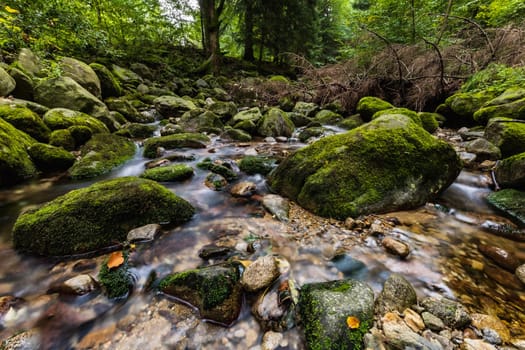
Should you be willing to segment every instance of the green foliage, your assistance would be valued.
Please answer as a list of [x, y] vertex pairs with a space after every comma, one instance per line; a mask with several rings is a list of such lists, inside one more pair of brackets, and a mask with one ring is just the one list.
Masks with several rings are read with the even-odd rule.
[[525, 67], [509, 67], [502, 64], [491, 64], [485, 69], [478, 72], [469, 78], [466, 83], [465, 82], [461, 88], [461, 92], [477, 92], [485, 90], [499, 94], [503, 93], [507, 89], [514, 86], [525, 86]]

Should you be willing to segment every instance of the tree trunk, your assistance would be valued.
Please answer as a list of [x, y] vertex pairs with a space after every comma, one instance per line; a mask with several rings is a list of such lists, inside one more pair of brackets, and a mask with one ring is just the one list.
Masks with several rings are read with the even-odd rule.
[[218, 7], [215, 6], [215, 0], [199, 0], [201, 19], [203, 42], [204, 49], [207, 55], [209, 55], [212, 67], [213, 74], [219, 74], [221, 59], [219, 35], [220, 19], [219, 19], [224, 7], [225, 0], [221, 0]]
[[253, 44], [254, 46], [253, 37], [254, 16], [252, 3], [250, 0], [246, 2], [245, 17], [244, 49], [244, 53], [243, 58], [246, 60], [251, 62], [254, 61], [254, 55]]

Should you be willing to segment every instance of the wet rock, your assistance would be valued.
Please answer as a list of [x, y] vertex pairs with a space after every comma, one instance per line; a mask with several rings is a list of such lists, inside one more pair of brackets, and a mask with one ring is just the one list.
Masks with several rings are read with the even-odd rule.
[[485, 131], [485, 138], [496, 146], [500, 148], [503, 157], [506, 158], [520, 153], [525, 152], [525, 124], [512, 122], [512, 119], [506, 118], [494, 118], [489, 121]]
[[159, 182], [178, 182], [186, 180], [192, 177], [194, 174], [193, 168], [187, 165], [183, 164], [173, 164], [175, 165], [170, 165], [151, 168], [146, 170], [140, 177], [152, 180]]
[[262, 342], [261, 346], [262, 350], [273, 350], [277, 349], [280, 345], [280, 344], [283, 339], [284, 338], [282, 333], [275, 332], [271, 331], [267, 331], [263, 336]]
[[271, 158], [263, 156], [258, 156], [248, 155], [243, 157], [239, 163], [240, 170], [248, 174], [260, 174], [265, 175], [269, 173], [273, 169], [275, 162], [275, 160]]
[[439, 317], [435, 316], [431, 313], [424, 311], [421, 315], [424, 322], [427, 328], [431, 329], [430, 330], [438, 332], [442, 330], [446, 327], [442, 320]]
[[493, 206], [503, 212], [508, 216], [519, 223], [521, 226], [525, 226], [525, 192], [513, 189], [505, 189], [500, 191], [492, 193], [487, 197], [488, 202]]
[[425, 328], [425, 324], [423, 320], [419, 314], [415, 311], [408, 308], [404, 310], [403, 315], [403, 319], [409, 328], [415, 332], [420, 332]]
[[522, 264], [524, 265], [520, 265], [516, 270], [515, 273], [518, 279], [525, 285], [525, 264]]
[[252, 306], [252, 312], [263, 330], [269, 330], [282, 332], [295, 327], [295, 313], [296, 307], [293, 293], [298, 293], [294, 288], [294, 283], [290, 280], [285, 280], [274, 283], [272, 287], [267, 290], [262, 292]]
[[202, 247], [199, 250], [198, 254], [200, 258], [205, 260], [216, 259], [226, 260], [228, 258], [239, 253], [236, 250], [230, 247], [218, 246], [214, 244], [210, 244]]
[[209, 319], [221, 324], [228, 325], [235, 321], [239, 315], [242, 303], [242, 289], [239, 283], [240, 276], [237, 266], [229, 264], [223, 264], [191, 270], [170, 275], [161, 280], [160, 285], [161, 291], [168, 294], [183, 300], [198, 308], [202, 318]]
[[241, 279], [241, 284], [246, 291], [253, 292], [260, 290], [269, 286], [278, 278], [280, 274], [277, 261], [274, 256], [267, 255], [259, 258], [246, 267]]
[[187, 99], [176, 96], [171, 96], [167, 95], [165, 96], [161, 96], [157, 98], [153, 101], [156, 109], [160, 115], [161, 115], [165, 118], [174, 117], [180, 117], [185, 112], [197, 109], [196, 105], [191, 101]]
[[291, 137], [293, 133], [295, 127], [293, 123], [285, 112], [279, 109], [274, 107], [264, 114], [263, 118], [260, 119], [257, 125], [257, 131], [259, 135], [266, 137], [275, 137], [280, 136]]
[[24, 301], [23, 299], [15, 297], [10, 295], [8, 295], [0, 297], [0, 319], [2, 319], [5, 314], [13, 307], [15, 307], [23, 303]]
[[394, 108], [394, 106], [388, 102], [376, 97], [368, 96], [360, 99], [358, 103], [356, 108], [356, 112], [360, 114], [364, 121], [370, 121], [372, 117], [376, 112], [392, 108]]
[[16, 83], [14, 79], [1, 67], [0, 68], [0, 97], [3, 96], [7, 96], [15, 89]]
[[140, 241], [152, 241], [161, 230], [161, 225], [157, 224], [150, 224], [139, 227], [135, 228], [128, 232], [127, 237], [127, 241], [131, 242]]
[[230, 192], [234, 197], [249, 197], [253, 195], [256, 192], [257, 188], [255, 183], [246, 181], [245, 181], [238, 183], [231, 187]]
[[[330, 282], [306, 284], [301, 289], [299, 305], [307, 346], [312, 349], [338, 349], [347, 348], [351, 349], [362, 346], [363, 337], [372, 325], [373, 319], [374, 295], [372, 289], [367, 285], [357, 280], [340, 280]], [[346, 324], [349, 317], [357, 318], [358, 324], [351, 326], [356, 328], [351, 328]]]
[[483, 255], [493, 260], [496, 264], [505, 269], [513, 273], [520, 264], [520, 260], [513, 254], [499, 247], [482, 244], [478, 244], [478, 249]]
[[496, 350], [498, 349], [494, 346], [482, 340], [478, 339], [465, 339], [463, 343], [460, 348], [462, 350]]
[[426, 311], [427, 311], [438, 317], [448, 326], [452, 328], [461, 329], [465, 327], [471, 323], [471, 318], [463, 306], [459, 302], [444, 298], [436, 299], [438, 298], [427, 297], [421, 301], [420, 305], [424, 307]]
[[147, 139], [144, 143], [144, 156], [148, 158], [155, 158], [157, 155], [157, 148], [161, 147], [168, 150], [179, 148], [205, 148], [210, 141], [208, 137], [202, 134], [192, 133], [180, 133], [171, 135], [151, 138]]
[[385, 237], [381, 242], [382, 246], [389, 252], [402, 258], [406, 258], [409, 255], [410, 251], [409, 246], [405, 243], [395, 239], [391, 237]]
[[496, 181], [501, 187], [506, 188], [525, 188], [525, 152], [510, 157], [505, 159], [498, 163], [495, 169], [495, 173]]
[[19, 216], [13, 228], [13, 241], [15, 249], [47, 256], [57, 256], [76, 254], [96, 250], [125, 240], [130, 229], [147, 224], [163, 222], [180, 223], [187, 221], [193, 216], [194, 208], [186, 201], [164, 187], [153, 181], [134, 177], [124, 177], [100, 182], [88, 187], [72, 191], [34, 210], [28, 211]]
[[464, 152], [459, 152], [459, 157], [464, 166], [468, 168], [472, 168], [474, 165], [476, 161], [476, 156], [474, 153]]
[[81, 274], [83, 275], [78, 275], [65, 281], [64, 282], [50, 287], [50, 293], [57, 292], [62, 294], [83, 295], [89, 293], [97, 289], [98, 285], [96, 281], [89, 275], [85, 274]]
[[220, 191], [225, 188], [228, 184], [228, 181], [222, 176], [218, 174], [214, 173], [209, 173], [205, 180], [205, 185], [209, 188], [216, 191]]
[[[482, 314], [471, 314], [472, 320], [472, 325], [484, 333], [490, 334], [490, 331], [485, 332], [485, 330], [490, 330], [496, 333], [497, 337], [503, 342], [508, 343], [511, 338], [509, 330], [501, 320], [495, 316], [488, 315]], [[494, 344], [499, 344], [498, 342], [488, 341]]]
[[343, 273], [345, 278], [352, 278], [360, 280], [365, 278], [365, 277], [369, 272], [365, 264], [361, 261], [353, 258], [347, 254], [342, 254], [334, 256], [331, 261], [338, 270]]
[[476, 154], [476, 161], [481, 162], [487, 160], [497, 160], [501, 158], [501, 152], [498, 147], [493, 144], [487, 140], [483, 138], [479, 138], [468, 142], [465, 146], [466, 151], [472, 153]]
[[265, 209], [277, 219], [284, 222], [288, 222], [289, 216], [290, 204], [288, 200], [278, 195], [268, 194], [263, 197], [262, 203]]
[[220, 175], [228, 181], [236, 180], [238, 176], [236, 171], [232, 168], [231, 163], [225, 162], [221, 160], [216, 160], [212, 162], [210, 158], [207, 158], [201, 162], [197, 164], [197, 167], [201, 169], [209, 170], [213, 173]]
[[380, 315], [384, 315], [385, 313], [395, 311], [402, 312], [413, 305], [417, 304], [417, 295], [412, 285], [401, 275], [395, 273], [390, 275], [384, 284], [383, 289], [378, 296], [375, 305], [375, 312]]
[[42, 338], [39, 331], [36, 329], [32, 329], [30, 330], [21, 332], [16, 334], [5, 340], [0, 344], [3, 350], [30, 350], [39, 349], [42, 344]]
[[308, 146], [297, 151], [283, 161], [279, 165], [269, 176], [269, 185], [278, 193], [296, 201], [304, 208], [318, 215], [340, 219], [372, 213], [392, 211], [402, 208], [420, 206], [443, 189], [449, 186], [459, 173], [460, 163], [455, 151], [450, 145], [436, 139], [410, 118], [398, 114], [382, 116], [362, 126], [343, 134], [325, 137]]
[[420, 348], [425, 349], [440, 349], [442, 348], [433, 344], [409, 328], [401, 318], [396, 313], [388, 312], [381, 319], [382, 327], [386, 342], [395, 349], [406, 349], [413, 348], [418, 349]]

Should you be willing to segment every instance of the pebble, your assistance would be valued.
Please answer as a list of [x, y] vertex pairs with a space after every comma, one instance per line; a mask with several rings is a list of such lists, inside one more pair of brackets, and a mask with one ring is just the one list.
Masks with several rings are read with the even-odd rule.
[[247, 181], [243, 181], [238, 183], [231, 187], [230, 192], [232, 196], [237, 197], [249, 197], [253, 195], [256, 191], [257, 187], [255, 183]]
[[471, 318], [464, 307], [464, 306], [457, 302], [446, 298], [438, 298], [428, 297], [423, 299], [420, 303], [427, 311], [438, 317], [449, 327], [457, 329], [462, 329], [471, 323]]
[[403, 242], [400, 241], [390, 237], [385, 237], [382, 241], [381, 243], [384, 248], [389, 252], [402, 258], [404, 258], [408, 256], [410, 252], [408, 245]]
[[268, 194], [263, 197], [262, 203], [264, 208], [277, 219], [286, 223], [289, 219], [290, 204], [288, 200], [278, 195], [272, 194]]
[[279, 347], [281, 342], [283, 338], [283, 334], [278, 332], [268, 331], [263, 335], [262, 344], [262, 350], [273, 350]]
[[57, 285], [51, 286], [50, 291], [53, 292], [57, 292], [62, 294], [83, 295], [88, 293], [97, 289], [97, 283], [90, 275], [86, 274], [81, 274], [69, 279], [62, 283]]
[[3, 350], [30, 350], [39, 349], [41, 345], [41, 336], [35, 328], [30, 330], [21, 332], [5, 340], [0, 344]]
[[267, 287], [280, 275], [277, 261], [275, 257], [268, 255], [259, 258], [253, 263], [246, 267], [241, 279], [241, 283], [246, 291], [253, 292]]
[[[477, 314], [471, 314], [472, 320], [472, 325], [483, 332], [485, 338], [485, 333], [489, 334], [491, 333], [485, 330], [491, 330], [496, 333], [498, 338], [505, 343], [509, 341], [511, 337], [509, 329], [506, 326], [500, 319], [494, 316], [475, 313]], [[500, 344], [497, 342], [488, 341], [494, 344]]]
[[433, 331], [438, 331], [438, 332], [444, 329], [445, 325], [441, 319], [430, 313], [425, 311], [421, 315], [426, 327]]
[[127, 239], [129, 242], [140, 241], [150, 241], [154, 239], [156, 235], [161, 231], [161, 225], [157, 224], [150, 224], [133, 229], [128, 232]]
[[522, 264], [524, 265], [520, 265], [516, 270], [515, 273], [518, 279], [525, 285], [525, 264]]
[[404, 317], [404, 321], [413, 331], [418, 332], [422, 331], [425, 327], [425, 323], [421, 317], [418, 313], [411, 309], [407, 308], [403, 313]]
[[275, 137], [275, 140], [278, 142], [282, 143], [286, 143], [288, 140], [288, 138], [283, 136], [277, 136], [279, 137]]
[[489, 344], [482, 340], [478, 339], [464, 339], [464, 341], [461, 347], [462, 350], [497, 350], [497, 348], [490, 344]]
[[388, 313], [381, 319], [384, 336], [387, 343], [397, 349], [406, 349], [410, 348], [419, 349], [431, 349], [431, 343], [408, 327], [396, 313]]

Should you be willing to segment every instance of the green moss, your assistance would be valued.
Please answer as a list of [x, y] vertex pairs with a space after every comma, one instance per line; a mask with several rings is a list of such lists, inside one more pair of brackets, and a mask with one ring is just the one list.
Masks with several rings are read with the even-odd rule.
[[0, 118], [0, 186], [11, 185], [32, 177], [36, 174], [36, 169], [27, 152], [26, 149], [37, 142], [28, 135], [12, 126], [11, 124]]
[[525, 67], [509, 67], [502, 64], [492, 63], [486, 68], [474, 74], [465, 82], [461, 88], [461, 92], [467, 92], [490, 91], [495, 95], [500, 94], [510, 87], [517, 86], [523, 86], [525, 83]]
[[514, 189], [505, 189], [500, 191], [492, 193], [487, 197], [488, 202], [493, 206], [504, 213], [518, 223], [520, 227], [525, 227], [525, 192]]
[[430, 133], [433, 133], [438, 129], [439, 125], [438, 118], [442, 118], [442, 116], [436, 113], [425, 112], [422, 112], [418, 113], [420, 119], [422, 123], [423, 128]]
[[81, 125], [75, 125], [73, 126], [72, 126], [67, 129], [71, 134], [71, 135], [75, 141], [75, 148], [77, 148], [84, 144], [91, 139], [93, 133], [89, 127]]
[[91, 129], [92, 133], [108, 133], [109, 131], [105, 124], [99, 120], [87, 114], [62, 108], [55, 108], [47, 111], [43, 118], [46, 125], [52, 130], [61, 129], [66, 129], [72, 126], [85, 126]]
[[349, 130], [353, 129], [362, 125], [364, 122], [360, 116], [361, 115], [357, 114], [344, 119], [337, 124], [340, 127]]
[[503, 157], [506, 158], [520, 153], [525, 152], [525, 123], [513, 122], [513, 119], [506, 118], [492, 118], [489, 122], [485, 130], [485, 138], [499, 148]]
[[126, 125], [121, 129], [116, 132], [117, 135], [133, 138], [147, 138], [152, 136], [156, 128], [155, 126], [151, 125], [146, 125], [138, 123], [131, 123]]
[[28, 148], [28, 153], [38, 168], [44, 171], [65, 170], [72, 166], [76, 158], [69, 152], [61, 148], [46, 144], [36, 143]]
[[70, 176], [74, 179], [81, 179], [92, 178], [104, 174], [133, 157], [136, 151], [136, 148], [134, 143], [122, 137], [112, 134], [95, 134], [86, 144], [82, 146], [80, 150], [81, 154], [81, 158], [70, 170]]
[[140, 177], [150, 179], [156, 181], [182, 181], [191, 178], [194, 174], [193, 170], [190, 166], [182, 164], [176, 164], [178, 165], [163, 166], [150, 169], [146, 170]]
[[109, 257], [104, 260], [100, 269], [98, 276], [98, 280], [102, 287], [105, 294], [110, 298], [114, 298], [125, 297], [128, 293], [133, 284], [133, 280], [130, 271], [129, 273], [128, 258], [128, 254], [123, 251], [124, 263], [116, 268], [108, 268], [108, 263]]
[[13, 228], [13, 244], [16, 249], [41, 255], [59, 256], [90, 252], [125, 240], [130, 229], [153, 223], [164, 223], [169, 222], [176, 224], [190, 220], [195, 209], [186, 201], [154, 181], [132, 177], [124, 177], [100, 182], [88, 187], [72, 191], [45, 204], [36, 210], [28, 211], [19, 216]]
[[228, 127], [227, 127], [224, 132], [221, 136], [222, 137], [236, 141], [244, 142], [248, 142], [252, 140], [252, 138], [249, 133], [241, 129], [236, 129]]
[[278, 108], [270, 108], [266, 114], [260, 119], [257, 125], [257, 131], [259, 135], [267, 137], [268, 136], [280, 136], [291, 137], [293, 133], [295, 127], [293, 123], [286, 113]]
[[91, 63], [90, 66], [96, 73], [100, 81], [101, 85], [102, 97], [105, 98], [112, 96], [118, 96], [122, 95], [122, 88], [119, 81], [115, 77], [108, 68], [101, 64], [95, 63]]
[[370, 118], [373, 120], [385, 115], [397, 115], [395, 114], [407, 116], [419, 125], [422, 126], [422, 122], [417, 112], [412, 111], [406, 108], [388, 108], [390, 109], [385, 109], [377, 112], [373, 114], [374, 115]]
[[237, 176], [237, 175], [234, 171], [227, 167], [223, 165], [213, 163], [208, 157], [201, 162], [197, 164], [197, 167], [204, 170], [208, 170], [223, 177], [228, 181], [236, 180]]
[[166, 149], [185, 148], [205, 148], [210, 139], [206, 136], [202, 134], [192, 133], [181, 133], [166, 136], [158, 137], [147, 139], [144, 143], [144, 156], [148, 158], [155, 158], [157, 154], [157, 148], [162, 147]]
[[51, 134], [49, 140], [49, 144], [53, 146], [60, 147], [66, 150], [71, 151], [75, 149], [76, 143], [70, 131], [66, 129], [61, 129], [59, 130], [54, 130]]
[[275, 160], [269, 157], [261, 156], [244, 156], [239, 163], [240, 170], [248, 174], [259, 174], [266, 175], [274, 168]]
[[367, 121], [371, 120], [372, 116], [377, 112], [382, 110], [394, 108], [394, 106], [388, 102], [385, 101], [379, 98], [370, 96], [367, 96], [360, 99], [358, 103], [356, 108], [356, 112], [359, 113], [363, 120]]
[[14, 106], [9, 105], [0, 105], [0, 118], [2, 118], [11, 124], [16, 128], [26, 133], [35, 139], [42, 142], [48, 142], [51, 131], [44, 123], [40, 117], [29, 109], [24, 107]]
[[521, 119], [525, 119], [525, 98], [523, 98], [518, 100], [503, 104], [496, 105], [492, 105], [481, 108], [473, 114], [474, 120], [483, 125], [487, 123], [490, 119], [497, 118], [506, 118]]

